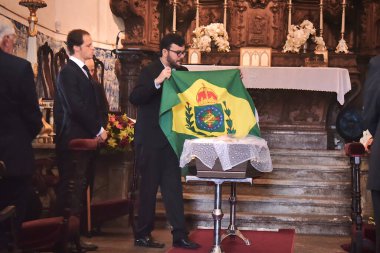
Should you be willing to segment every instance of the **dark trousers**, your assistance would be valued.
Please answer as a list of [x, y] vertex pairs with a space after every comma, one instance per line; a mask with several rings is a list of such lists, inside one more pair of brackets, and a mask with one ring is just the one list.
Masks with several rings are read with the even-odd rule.
[[[31, 176], [22, 177], [6, 178], [0, 179], [0, 210], [10, 205], [14, 205], [16, 208], [16, 216], [14, 221], [16, 230], [16, 233], [20, 233], [21, 225], [24, 220], [28, 203], [31, 195], [32, 197], [33, 190], [31, 180]], [[3, 250], [8, 244], [10, 240], [15, 239], [9, 237], [10, 227], [5, 225], [4, 223], [0, 223], [0, 250]]]
[[[85, 203], [86, 189], [88, 185], [88, 175], [93, 173], [89, 171], [93, 170], [92, 161], [95, 156], [95, 152], [91, 151], [70, 151], [66, 150], [57, 152], [57, 162], [59, 173], [59, 177], [60, 179], [56, 191], [57, 195], [56, 208], [55, 208], [57, 215], [63, 215], [65, 209], [69, 208], [72, 214], [80, 217], [81, 212]], [[71, 181], [74, 189], [70, 190], [70, 183]]]
[[374, 217], [376, 225], [376, 253], [380, 253], [380, 191], [376, 190], [371, 190], [372, 199], [374, 211]]
[[137, 167], [140, 173], [141, 179], [139, 189], [139, 202], [138, 219], [135, 238], [139, 238], [150, 234], [154, 227], [156, 200], [156, 195], [159, 186], [160, 188], [166, 211], [166, 216], [172, 228], [173, 241], [186, 237], [187, 233], [185, 226], [184, 210], [183, 201], [181, 177], [181, 171], [177, 157], [170, 145], [164, 147], [159, 149], [136, 145], [136, 159]]

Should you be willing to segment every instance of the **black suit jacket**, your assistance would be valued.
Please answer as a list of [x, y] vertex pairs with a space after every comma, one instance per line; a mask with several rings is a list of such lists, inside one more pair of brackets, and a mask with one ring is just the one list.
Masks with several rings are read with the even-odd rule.
[[92, 80], [89, 79], [78, 65], [71, 60], [69, 60], [67, 64], [63, 67], [58, 76], [57, 82], [57, 86], [54, 104], [54, 117], [56, 129], [56, 137], [55, 141], [57, 150], [64, 150], [68, 148], [68, 142], [73, 139], [78, 138], [95, 138], [101, 128], [101, 116], [99, 110], [98, 99], [96, 98], [97, 94], [95, 86]]
[[371, 152], [369, 160], [368, 189], [373, 190], [380, 190], [380, 122], [380, 56], [377, 56], [371, 59], [365, 83], [364, 98], [363, 97], [364, 111], [363, 110], [364, 125], [365, 129], [368, 129], [374, 138], [374, 141], [371, 148]]
[[5, 162], [8, 176], [28, 176], [32, 174], [34, 170], [34, 157], [31, 142], [39, 132], [42, 126], [42, 116], [39, 107], [37, 98], [33, 72], [29, 62], [20, 58], [6, 53], [0, 50], [0, 114], [2, 119], [0, 126], [0, 159]]
[[[159, 113], [162, 91], [162, 86], [158, 90], [154, 84], [154, 79], [158, 77], [164, 67], [160, 60], [158, 58], [142, 70], [137, 83], [129, 97], [130, 102], [138, 107], [137, 114], [137, 119], [135, 127], [135, 135], [134, 140], [136, 144], [148, 145], [156, 148], [163, 147], [169, 143], [159, 125]], [[176, 70], [180, 70], [187, 71], [187, 68], [182, 66]]]

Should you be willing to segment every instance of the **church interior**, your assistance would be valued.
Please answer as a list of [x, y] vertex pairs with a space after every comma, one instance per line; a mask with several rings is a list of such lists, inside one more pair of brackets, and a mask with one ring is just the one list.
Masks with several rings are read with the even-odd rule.
[[[277, 232], [291, 229], [295, 234], [289, 250], [279, 249], [265, 252], [313, 253], [374, 252], [374, 239], [373, 211], [370, 193], [366, 188], [368, 173], [368, 155], [349, 147], [350, 143], [359, 141], [364, 129], [355, 129], [357, 112], [362, 109], [362, 99], [368, 63], [372, 57], [380, 54], [380, 0], [80, 0], [0, 0], [0, 15], [7, 17], [14, 23], [17, 35], [14, 54], [31, 62], [35, 75], [36, 89], [44, 119], [44, 128], [33, 143], [37, 168], [38, 196], [42, 204], [42, 217], [46, 218], [54, 198], [55, 155], [54, 148], [53, 104], [58, 72], [68, 59], [65, 41], [70, 30], [80, 28], [91, 33], [95, 50], [94, 58], [96, 75], [104, 90], [112, 117], [127, 116], [128, 131], [133, 131], [133, 119], [138, 118], [136, 107], [127, 100], [136, 84], [142, 68], [158, 57], [160, 39], [166, 34], [174, 32], [185, 38], [187, 53], [183, 63], [190, 71], [232, 69], [240, 69], [243, 83], [256, 106], [262, 138], [267, 141], [273, 166], [273, 172], [254, 175], [252, 184], [236, 183], [237, 201], [236, 210], [230, 210], [233, 183], [227, 181], [221, 191], [221, 200], [224, 217], [221, 222], [222, 233], [230, 226], [232, 213], [236, 212], [236, 225], [243, 231]], [[170, 246], [170, 232], [161, 194], [157, 195], [155, 238], [167, 243], [165, 249], [146, 249], [133, 246], [133, 223], [137, 212], [138, 176], [134, 163], [133, 144], [129, 145], [120, 152], [101, 151], [96, 161], [95, 181], [87, 215], [87, 226], [84, 230], [85, 240], [97, 244], [99, 252], [174, 252]], [[216, 200], [214, 184], [206, 181], [188, 182], [182, 180], [186, 222], [193, 232], [198, 228], [213, 229], [216, 222], [211, 214]], [[220, 24], [219, 38], [211, 37], [209, 44], [204, 45], [201, 29], [212, 29], [211, 24]], [[133, 141], [133, 132], [129, 132], [129, 142]], [[358, 245], [362, 248], [352, 251]]]

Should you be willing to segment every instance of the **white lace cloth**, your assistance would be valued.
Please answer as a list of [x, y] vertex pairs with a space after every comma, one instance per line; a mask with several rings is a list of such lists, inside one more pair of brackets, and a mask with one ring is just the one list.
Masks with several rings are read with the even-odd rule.
[[249, 160], [252, 166], [259, 171], [264, 172], [269, 172], [273, 170], [269, 149], [265, 140], [261, 138], [251, 135], [241, 138], [236, 138], [229, 136], [223, 136], [212, 138], [203, 138], [188, 140], [185, 141], [183, 151], [180, 160], [180, 166], [183, 167], [194, 158], [197, 157], [205, 165], [211, 169], [214, 165], [217, 158], [219, 158], [224, 172], [241, 163]]

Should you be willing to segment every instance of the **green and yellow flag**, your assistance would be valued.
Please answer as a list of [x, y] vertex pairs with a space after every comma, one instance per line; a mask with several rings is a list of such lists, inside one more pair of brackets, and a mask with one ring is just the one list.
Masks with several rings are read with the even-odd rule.
[[241, 81], [239, 69], [232, 70], [210, 71], [196, 71], [192, 72], [180, 71], [172, 72], [172, 77], [163, 84], [163, 92], [161, 101], [160, 116], [159, 121], [161, 128], [179, 158], [181, 156], [184, 140], [189, 139], [211, 137], [215, 137], [230, 134], [239, 137], [243, 137], [249, 134], [253, 135], [260, 136], [260, 130], [255, 117], [255, 108], [252, 99]]

